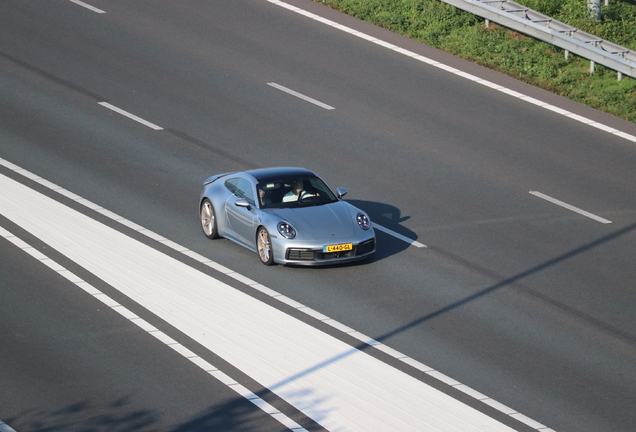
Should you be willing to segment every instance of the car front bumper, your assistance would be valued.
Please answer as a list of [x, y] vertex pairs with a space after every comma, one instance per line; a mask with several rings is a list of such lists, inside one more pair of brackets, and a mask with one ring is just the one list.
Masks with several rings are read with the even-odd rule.
[[372, 232], [370, 236], [362, 240], [350, 241], [353, 245], [352, 250], [347, 251], [327, 253], [323, 252], [323, 243], [319, 244], [297, 243], [281, 239], [276, 239], [272, 238], [275, 262], [286, 265], [310, 266], [331, 265], [345, 263], [361, 260], [369, 257], [376, 251], [376, 241], [375, 236]]

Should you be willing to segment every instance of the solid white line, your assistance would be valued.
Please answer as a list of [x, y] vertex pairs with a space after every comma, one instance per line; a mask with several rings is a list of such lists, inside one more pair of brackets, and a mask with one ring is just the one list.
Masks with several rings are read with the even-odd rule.
[[268, 85], [299, 98], [316, 105], [328, 110], [332, 110], [336, 108], [330, 106], [312, 98], [280, 85], [272, 82], [273, 83], [267, 83]]
[[[221, 382], [244, 397], [280, 422], [290, 430], [301, 432], [306, 430], [288, 417], [211, 364], [178, 342], [108, 296], [76, 275], [7, 230], [0, 226], [0, 236], [9, 241], [19, 248], [67, 279], [86, 292], [126, 318], [157, 339], [183, 356]], [[0, 432], [17, 432], [4, 423], [0, 420]]]
[[397, 238], [413, 246], [420, 248], [426, 248], [427, 246], [425, 245], [398, 233], [382, 226], [372, 221], [373, 228], [379, 230]]
[[[4, 216], [140, 305], [237, 368], [329, 430], [431, 430], [477, 432], [513, 432], [513, 429], [435, 388], [307, 323], [253, 297], [49, 197], [5, 176], [0, 174], [0, 206]], [[119, 311], [123, 307], [18, 238], [15, 243], [22, 244], [43, 262], [125, 316], [130, 317], [130, 310]], [[138, 325], [188, 358], [197, 356], [145, 322]], [[47, 209], [47, 225], [42, 225], [39, 216], [32, 211], [33, 206]], [[253, 395], [244, 387], [239, 393]]]
[[88, 9], [94, 12], [102, 14], [102, 13], [106, 13], [106, 12], [102, 10], [83, 2], [79, 0], [70, 0], [71, 2]]
[[530, 191], [529, 193], [552, 203], [592, 219], [604, 224], [608, 224], [612, 222], [599, 216], [593, 214], [564, 202], [556, 199], [537, 191]]
[[551, 110], [565, 116], [588, 125], [633, 142], [636, 142], [636, 136], [628, 134], [611, 127], [602, 124], [551, 105], [547, 103], [543, 104], [537, 104], [537, 100], [527, 96], [452, 67], [384, 41], [375, 38], [309, 12], [279, 0], [266, 0], [269, 2], [330, 26], [389, 49], [417, 60], [444, 70], [454, 74], [499, 91], [549, 110]]
[[[362, 333], [358, 332], [331, 318], [279, 293], [224, 266], [215, 262], [200, 254], [178, 245], [159, 235], [112, 212], [94, 204], [90, 205], [89, 201], [59, 186], [4, 159], [0, 158], [0, 164], [11, 170], [85, 206], [94, 210], [121, 224], [164, 244], [177, 249], [183, 254], [268, 296], [275, 300], [288, 305], [300, 312], [317, 319], [337, 330], [346, 333], [364, 343], [372, 341], [371, 345], [375, 348], [381, 350], [399, 361], [424, 373], [438, 378], [442, 375], [434, 369], [400, 352], [370, 338]], [[452, 380], [454, 383], [453, 387], [480, 401], [498, 409], [504, 405], [452, 379], [445, 380], [445, 382]], [[506, 407], [499, 410], [507, 415], [518, 414], [515, 410]], [[545, 426], [535, 428], [543, 432], [554, 432], [553, 430]]]
[[104, 107], [120, 114], [124, 116], [142, 124], [152, 129], [157, 130], [163, 130], [163, 128], [145, 120], [139, 117], [106, 102], [99, 102], [98, 104]]

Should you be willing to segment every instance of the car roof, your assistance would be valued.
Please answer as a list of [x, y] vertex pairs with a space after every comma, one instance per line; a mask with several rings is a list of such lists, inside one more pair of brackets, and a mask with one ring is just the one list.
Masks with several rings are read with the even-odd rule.
[[259, 183], [276, 180], [279, 180], [283, 178], [306, 177], [317, 177], [316, 174], [309, 170], [304, 168], [286, 167], [276, 167], [272, 168], [266, 168], [247, 171], [245, 173], [250, 175], [256, 179]]

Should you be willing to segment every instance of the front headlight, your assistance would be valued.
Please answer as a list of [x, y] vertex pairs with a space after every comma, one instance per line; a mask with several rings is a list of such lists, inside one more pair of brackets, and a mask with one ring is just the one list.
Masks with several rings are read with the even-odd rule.
[[364, 230], [368, 230], [370, 227], [370, 221], [368, 217], [364, 214], [362, 213], [358, 213], [357, 217], [357, 221], [360, 227]]
[[290, 223], [286, 222], [279, 222], [277, 225], [278, 232], [285, 238], [287, 239], [291, 239], [295, 237], [296, 235], [296, 231], [292, 225]]

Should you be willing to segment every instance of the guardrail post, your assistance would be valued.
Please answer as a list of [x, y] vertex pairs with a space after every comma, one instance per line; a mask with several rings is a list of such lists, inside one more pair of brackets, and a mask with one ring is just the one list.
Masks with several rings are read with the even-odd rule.
[[[602, 20], [601, 19], [601, 0], [587, 0], [587, 2], [589, 10], [589, 15], [593, 18], [594, 18], [598, 21]], [[607, 4], [607, 0], [606, 0], [606, 4]]]
[[593, 74], [595, 71], [595, 63], [594, 61], [590, 61], [590, 74]]

